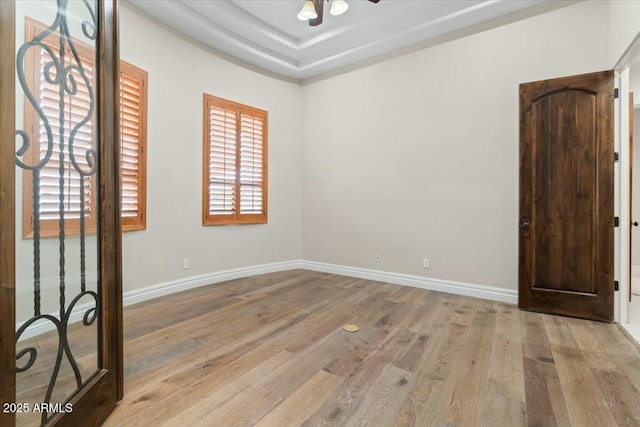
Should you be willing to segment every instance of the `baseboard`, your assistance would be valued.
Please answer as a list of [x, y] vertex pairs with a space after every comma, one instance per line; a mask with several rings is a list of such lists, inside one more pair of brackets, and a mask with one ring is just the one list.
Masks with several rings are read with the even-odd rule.
[[[21, 336], [21, 339], [27, 339], [41, 334], [50, 330], [54, 330], [55, 326], [48, 320], [40, 320], [33, 325], [28, 327]], [[69, 324], [77, 322], [81, 320], [86, 311], [95, 306], [95, 302], [84, 302], [76, 305], [72, 311], [70, 318]], [[65, 275], [66, 279], [67, 289], [79, 290], [81, 279], [80, 274]], [[59, 287], [59, 278], [43, 278], [40, 282], [40, 289], [53, 289], [57, 290]], [[98, 275], [96, 271], [86, 273], [87, 290], [94, 290], [98, 279]], [[46, 314], [56, 318], [60, 318], [59, 311]], [[85, 296], [80, 301], [86, 301], [93, 300], [91, 296]], [[16, 322], [16, 331], [22, 326], [25, 322]], [[23, 283], [20, 285], [27, 285], [31, 286], [31, 283]], [[67, 295], [67, 303], [70, 303], [69, 295]]]
[[123, 296], [123, 307], [174, 293], [221, 282], [263, 274], [302, 268], [300, 260], [289, 261], [259, 265], [228, 270], [166, 282], [156, 285], [133, 291], [125, 292]]
[[408, 286], [424, 289], [444, 292], [458, 295], [462, 295], [515, 304], [517, 303], [517, 291], [475, 284], [451, 281], [397, 273], [353, 267], [303, 260], [301, 263], [303, 269], [329, 273]]
[[[46, 332], [56, 329], [56, 327], [49, 321], [40, 320], [34, 324], [29, 326], [23, 333], [20, 338], [22, 340], [34, 337]], [[81, 321], [85, 313], [91, 308], [95, 307], [95, 303], [85, 303], [76, 305], [72, 311], [68, 323], [71, 324]], [[47, 314], [58, 319], [60, 318], [60, 312], [55, 312]], [[16, 325], [16, 331], [21, 325], [25, 322], [21, 322]]]
[[[187, 290], [230, 280], [248, 277], [261, 274], [297, 269], [304, 269], [390, 283], [395, 284], [462, 295], [515, 304], [517, 303], [517, 291], [475, 284], [451, 281], [397, 273], [302, 260], [288, 261], [231, 269], [198, 276], [189, 277], [166, 282], [136, 290], [123, 293], [123, 307], [160, 297]], [[30, 338], [54, 329], [53, 325], [49, 322], [43, 322], [30, 327], [22, 334], [22, 339]], [[70, 317], [69, 324], [80, 321], [85, 312], [94, 305], [87, 303], [76, 306]], [[57, 318], [58, 313], [50, 313]]]
[[[295, 260], [233, 269], [166, 282], [140, 289], [123, 293], [123, 307], [163, 296], [186, 290], [230, 280], [268, 273], [302, 268], [300, 260]], [[50, 322], [37, 322], [22, 334], [21, 339], [28, 339], [54, 329], [54, 325]], [[86, 311], [95, 305], [91, 303], [76, 305], [70, 316], [69, 325], [82, 320], [82, 317]], [[59, 318], [59, 313], [49, 313], [54, 317]], [[24, 322], [21, 322], [15, 326], [17, 330]]]

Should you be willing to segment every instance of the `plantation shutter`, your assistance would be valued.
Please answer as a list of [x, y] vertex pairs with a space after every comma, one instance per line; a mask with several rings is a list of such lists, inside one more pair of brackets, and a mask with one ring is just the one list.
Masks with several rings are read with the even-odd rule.
[[263, 208], [262, 203], [263, 199], [262, 188], [263, 190], [263, 160], [264, 122], [263, 118], [246, 114], [241, 111], [240, 116], [240, 186], [240, 214], [263, 214]]
[[236, 172], [236, 111], [216, 106], [211, 106], [210, 111], [210, 146], [209, 151], [210, 159], [209, 176], [210, 180], [209, 189], [210, 196], [209, 205], [209, 215], [234, 215], [236, 211], [236, 194], [235, 190]]
[[142, 173], [145, 169], [144, 160], [144, 150], [146, 138], [145, 132], [146, 128], [146, 89], [145, 85], [146, 73], [122, 61], [120, 77], [120, 140], [121, 148], [120, 152], [121, 172], [121, 215], [124, 227], [132, 225], [137, 225], [144, 220], [145, 184]]
[[204, 158], [203, 209], [203, 224], [266, 223], [266, 168], [267, 112], [205, 94]]
[[[47, 77], [52, 80], [57, 79], [55, 67], [51, 67], [51, 58], [43, 48], [33, 48], [27, 58], [25, 75], [50, 129], [53, 142], [50, 160], [40, 172], [40, 179], [36, 189], [33, 184], [34, 174], [26, 170], [23, 174], [23, 237], [32, 237], [34, 230], [34, 213], [37, 208], [40, 214], [40, 237], [58, 236], [59, 231], [60, 207], [60, 139], [63, 132], [63, 209], [65, 220], [65, 233], [70, 236], [79, 233], [79, 220], [81, 216], [81, 195], [84, 194], [84, 215], [88, 231], [95, 231], [97, 194], [95, 174], [85, 177], [83, 184], [77, 168], [88, 174], [98, 161], [92, 153], [87, 160], [87, 153], [97, 148], [97, 131], [94, 127], [94, 113], [88, 118], [91, 97], [87, 84], [75, 68], [82, 65], [89, 80], [88, 85], [93, 86], [95, 51], [89, 46], [79, 41], [74, 42], [81, 65], [70, 48], [65, 49], [65, 69], [70, 70], [67, 76], [68, 87], [64, 94], [64, 126], [60, 131], [60, 88], [48, 82]], [[123, 231], [146, 229], [146, 134], [147, 72], [121, 60], [120, 118], [122, 221]], [[26, 101], [24, 115], [26, 131], [31, 145], [24, 157], [28, 164], [36, 164], [47, 156], [48, 146], [47, 126], [35, 109]], [[26, 17], [26, 39], [30, 40], [47, 29], [46, 25]], [[59, 42], [53, 34], [42, 41], [55, 51]], [[75, 167], [70, 154], [70, 138], [74, 132], [73, 143]], [[38, 206], [34, 206], [34, 189], [38, 194]], [[94, 97], [94, 108], [98, 103]], [[71, 95], [66, 91], [75, 92]]]
[[[94, 137], [93, 131], [94, 116], [92, 115], [84, 124], [80, 125], [89, 115], [90, 95], [86, 84], [77, 71], [70, 72], [77, 84], [77, 91], [74, 95], [64, 94], [64, 125], [60, 128], [60, 99], [59, 86], [49, 83], [45, 77], [44, 68], [51, 60], [44, 49], [40, 49], [36, 66], [38, 79], [38, 89], [40, 105], [52, 132], [53, 147], [51, 159], [40, 172], [39, 193], [39, 210], [41, 221], [58, 220], [60, 216], [60, 148], [61, 133], [63, 133], [63, 167], [64, 172], [63, 195], [63, 208], [65, 219], [79, 219], [81, 214], [81, 192], [84, 191], [85, 201], [84, 216], [92, 220], [92, 207], [95, 201], [91, 176], [86, 177], [83, 184], [79, 173], [72, 163], [69, 143], [72, 132], [76, 129], [73, 139], [73, 152], [76, 163], [82, 171], [88, 172], [92, 169], [85, 154], [91, 149], [96, 149], [93, 145]], [[47, 129], [44, 121], [38, 115], [38, 121], [34, 123], [39, 127], [33, 134], [38, 136], [38, 153], [34, 160], [38, 161], [47, 155], [48, 145]], [[90, 53], [80, 50], [82, 64], [91, 84], [93, 77], [93, 68]], [[65, 66], [77, 65], [71, 51], [67, 51], [65, 57]]]

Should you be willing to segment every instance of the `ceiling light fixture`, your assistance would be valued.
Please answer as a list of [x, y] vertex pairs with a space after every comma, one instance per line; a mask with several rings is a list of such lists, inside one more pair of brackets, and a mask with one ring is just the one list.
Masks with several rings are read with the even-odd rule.
[[345, 0], [331, 0], [330, 7], [330, 13], [332, 16], [336, 16], [340, 15], [344, 13], [348, 10], [349, 6], [346, 2]]
[[315, 10], [313, 2], [310, 0], [306, 0], [304, 3], [302, 8], [296, 17], [300, 20], [309, 20], [317, 18], [318, 16]]
[[[322, 23], [323, 16], [324, 0], [305, 0], [301, 9], [297, 16], [301, 20], [308, 20], [310, 26], [316, 26]], [[343, 15], [349, 8], [348, 3], [344, 0], [325, 0], [330, 3], [330, 8], [329, 13], [334, 16]], [[381, 0], [368, 0], [369, 2], [377, 3]]]

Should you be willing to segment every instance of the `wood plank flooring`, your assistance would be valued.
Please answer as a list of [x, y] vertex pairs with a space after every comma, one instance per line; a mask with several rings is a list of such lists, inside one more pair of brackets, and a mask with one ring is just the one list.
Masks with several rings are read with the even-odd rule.
[[[104, 425], [109, 426], [457, 426], [640, 426], [640, 351], [616, 325], [519, 311], [513, 305], [315, 272], [296, 270], [252, 277], [199, 288], [125, 308], [125, 397]], [[347, 333], [340, 328], [350, 322], [362, 327], [358, 333]]]

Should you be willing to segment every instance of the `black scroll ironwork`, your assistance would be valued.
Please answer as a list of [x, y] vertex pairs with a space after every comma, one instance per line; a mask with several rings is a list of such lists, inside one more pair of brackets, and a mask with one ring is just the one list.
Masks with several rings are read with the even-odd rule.
[[[82, 377], [78, 364], [71, 350], [68, 338], [68, 329], [70, 318], [79, 301], [85, 297], [93, 300], [92, 307], [86, 310], [82, 317], [83, 325], [90, 326], [97, 320], [99, 301], [97, 293], [86, 289], [86, 228], [85, 217], [86, 211], [85, 184], [97, 171], [97, 152], [93, 147], [83, 148], [84, 153], [77, 153], [76, 134], [92, 117], [96, 104], [90, 78], [82, 62], [73, 38], [71, 37], [67, 15], [69, 0], [57, 0], [57, 12], [53, 23], [31, 40], [27, 40], [18, 50], [16, 61], [17, 76], [28, 103], [36, 113], [43, 131], [36, 142], [37, 146], [30, 149], [40, 151], [35, 161], [30, 162], [23, 157], [32, 146], [31, 136], [23, 130], [16, 131], [16, 136], [22, 142], [16, 153], [16, 165], [33, 175], [33, 281], [34, 309], [33, 316], [19, 327], [16, 333], [16, 343], [34, 323], [43, 320], [50, 322], [57, 331], [59, 337], [55, 363], [42, 403], [51, 403], [51, 398], [64, 357], [74, 372], [77, 390], [89, 379]], [[55, 156], [58, 164], [59, 209], [58, 213], [59, 271], [59, 316], [41, 313], [41, 258], [40, 249], [41, 241], [40, 186], [41, 172]], [[80, 291], [67, 306], [66, 300], [65, 217], [65, 186], [65, 169], [71, 167], [78, 174], [80, 181]], [[46, 57], [44, 66], [37, 70], [48, 83], [57, 88], [59, 97], [57, 135], [27, 81], [25, 71], [27, 54], [33, 49], [41, 49]], [[89, 105], [86, 115], [80, 120], [72, 120], [65, 108], [66, 98], [78, 95], [79, 84], [83, 84], [88, 92]], [[36, 347], [28, 347], [16, 352], [17, 373], [27, 372], [34, 364], [38, 355]], [[91, 18], [81, 23], [83, 35], [91, 40], [96, 40], [97, 30], [96, 9], [86, 0], [82, 0]], [[42, 411], [41, 424], [45, 424], [50, 417], [48, 411]], [[84, 166], [78, 162], [78, 156], [83, 154], [86, 161]], [[26, 362], [19, 363], [26, 356]], [[72, 125], [67, 136], [66, 131]]]

